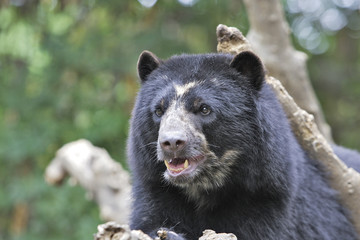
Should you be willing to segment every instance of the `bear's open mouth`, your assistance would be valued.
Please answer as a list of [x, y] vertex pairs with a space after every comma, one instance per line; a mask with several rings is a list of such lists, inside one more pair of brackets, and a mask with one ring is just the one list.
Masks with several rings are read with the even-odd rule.
[[204, 161], [205, 157], [202, 155], [198, 155], [200, 156], [192, 157], [179, 158], [175, 158], [168, 160], [164, 160], [165, 164], [170, 175], [174, 176], [178, 176], [184, 174], [190, 173], [195, 170], [200, 163]]

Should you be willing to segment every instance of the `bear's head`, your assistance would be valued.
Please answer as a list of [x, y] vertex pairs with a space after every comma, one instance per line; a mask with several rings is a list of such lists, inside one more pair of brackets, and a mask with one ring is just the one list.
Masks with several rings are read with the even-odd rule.
[[128, 148], [130, 160], [130, 164], [137, 177], [142, 179], [144, 183], [155, 181], [163, 182], [182, 188], [190, 197], [194, 197], [202, 191], [213, 191], [233, 182], [240, 183], [247, 187], [254, 182], [252, 177], [267, 178], [260, 175], [264, 164], [254, 158], [260, 158], [264, 139], [260, 137], [263, 133], [258, 115], [258, 109], [257, 99], [264, 84], [265, 71], [262, 63], [258, 57], [251, 52], [243, 52], [234, 57], [225, 54], [183, 55], [173, 57], [165, 61], [160, 59], [150, 52], [146, 51], [140, 55], [138, 62], [138, 72], [141, 82], [141, 87], [133, 113], [129, 143]]

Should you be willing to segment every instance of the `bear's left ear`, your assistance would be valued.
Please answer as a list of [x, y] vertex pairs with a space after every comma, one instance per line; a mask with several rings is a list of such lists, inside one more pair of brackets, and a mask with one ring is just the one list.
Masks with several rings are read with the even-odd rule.
[[143, 83], [147, 80], [147, 76], [159, 66], [162, 62], [156, 55], [149, 51], [143, 51], [139, 57], [137, 66], [138, 70], [138, 74], [141, 81], [141, 83]]
[[248, 78], [250, 82], [255, 89], [256, 90], [260, 90], [264, 81], [265, 76], [265, 72], [264, 67], [261, 61], [258, 56], [256, 56], [253, 52], [247, 51], [245, 51], [240, 53], [234, 57], [230, 64], [230, 66], [234, 68], [240, 73], [244, 76]]

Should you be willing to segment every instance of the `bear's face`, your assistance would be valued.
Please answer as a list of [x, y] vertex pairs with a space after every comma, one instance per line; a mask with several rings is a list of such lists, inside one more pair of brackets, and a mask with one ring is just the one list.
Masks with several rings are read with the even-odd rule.
[[140, 104], [140, 114], [136, 116], [143, 119], [144, 123], [151, 122], [151, 129], [145, 129], [143, 135], [149, 136], [142, 145], [156, 145], [156, 161], [166, 166], [161, 173], [162, 177], [169, 183], [181, 187], [191, 196], [195, 197], [199, 190], [210, 191], [223, 186], [229, 178], [234, 168], [241, 164], [237, 161], [249, 153], [250, 146], [249, 139], [256, 137], [257, 129], [254, 125], [256, 121], [256, 107], [255, 100], [258, 92], [261, 88], [264, 77], [264, 72], [261, 61], [253, 54], [249, 52], [242, 53], [233, 58], [227, 55], [214, 54], [206, 55], [187, 55], [174, 57], [164, 62], [149, 52], [143, 52], [139, 59], [138, 70], [142, 84]]

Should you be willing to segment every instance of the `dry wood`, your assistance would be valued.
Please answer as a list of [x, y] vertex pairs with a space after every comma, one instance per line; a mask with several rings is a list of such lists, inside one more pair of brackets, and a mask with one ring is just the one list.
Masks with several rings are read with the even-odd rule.
[[[267, 76], [266, 80], [272, 87], [283, 107], [291, 124], [293, 131], [304, 150], [313, 158], [320, 162], [330, 174], [328, 179], [330, 186], [339, 192], [341, 203], [350, 210], [354, 226], [360, 236], [360, 174], [353, 169], [346, 166], [334, 153], [331, 147], [319, 130], [314, 120], [314, 117], [303, 110], [298, 106], [282, 85], [279, 80], [272, 77]], [[233, 54], [237, 54], [246, 50], [252, 50], [249, 42], [237, 28], [229, 28], [224, 25], [219, 25], [217, 29], [218, 46], [217, 48], [219, 52], [225, 52]]]
[[94, 236], [94, 240], [153, 240], [153, 239], [141, 231], [139, 230], [130, 230], [129, 226], [127, 225], [122, 225], [115, 222], [108, 222], [106, 223], [98, 226], [98, 231]]
[[[98, 232], [94, 236], [94, 240], [154, 240], [153, 238], [150, 237], [141, 231], [139, 230], [130, 230], [129, 225], [124, 225], [118, 224], [114, 222], [109, 222], [98, 226]], [[212, 230], [205, 230], [199, 240], [237, 240], [236, 236], [233, 234], [221, 233], [217, 233]], [[166, 239], [167, 231], [163, 230], [158, 230], [158, 236], [154, 239], [157, 240], [161, 240]]]
[[62, 183], [66, 176], [70, 175], [72, 181], [78, 183], [87, 190], [87, 194], [89, 198], [95, 200], [98, 204], [100, 208], [100, 215], [102, 219], [108, 221], [113, 220], [119, 223], [127, 223], [130, 210], [130, 198], [131, 192], [130, 177], [128, 172], [124, 170], [120, 164], [112, 159], [107, 152], [103, 149], [94, 146], [88, 141], [84, 139], [69, 143], [58, 150], [56, 156], [47, 167], [45, 174], [46, 181], [51, 184], [58, 184]]
[[237, 238], [234, 234], [230, 233], [231, 234], [225, 233], [216, 233], [215, 231], [211, 230], [206, 230], [203, 232], [203, 236], [198, 239], [201, 240], [237, 240]]

